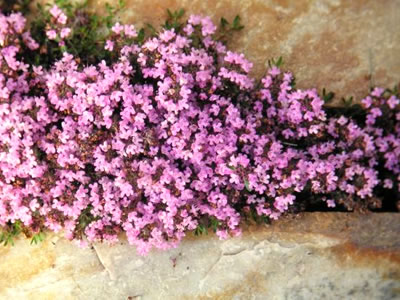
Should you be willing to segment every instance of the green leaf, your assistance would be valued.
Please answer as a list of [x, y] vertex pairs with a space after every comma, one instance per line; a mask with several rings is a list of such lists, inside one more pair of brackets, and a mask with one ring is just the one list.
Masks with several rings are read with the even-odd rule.
[[327, 103], [331, 102], [334, 97], [334, 93], [333, 92], [329, 92], [327, 93], [325, 88], [323, 88], [322, 93], [322, 97], [324, 102]]
[[232, 29], [238, 31], [243, 29], [244, 27], [244, 26], [240, 24], [241, 20], [240, 16], [238, 15], [234, 18], [232, 26]]
[[245, 187], [247, 191], [251, 191], [251, 189], [249, 185], [249, 181], [246, 179], [244, 179], [244, 181]]
[[271, 69], [272, 66], [275, 66], [279, 68], [283, 65], [283, 59], [281, 55], [276, 61], [274, 58], [273, 58], [269, 60], [268, 61], [268, 65]]
[[211, 225], [211, 227], [214, 233], [217, 231], [219, 224], [219, 223], [218, 219], [214, 218], [212, 218], [210, 219]]
[[119, 0], [119, 7], [120, 9], [124, 8], [126, 4], [125, 0]]
[[184, 15], [185, 11], [182, 7], [178, 12], [176, 16], [176, 18], [180, 18]]
[[282, 66], [283, 62], [283, 60], [282, 56], [280, 56], [277, 61], [276, 64], [276, 65], [278, 68]]
[[220, 22], [222, 29], [225, 29], [226, 27], [227, 25], [228, 27], [229, 23], [226, 19], [222, 17]]
[[10, 235], [9, 235], [7, 240], [5, 244], [6, 247], [8, 245], [6, 244], [11, 244], [12, 246], [16, 245], [14, 243], [13, 237]]
[[0, 244], [1, 244], [6, 240], [6, 236], [5, 233], [1, 233], [0, 236]]
[[113, 8], [107, 1], [105, 4], [106, 11], [108, 12], [108, 13], [110, 16], [113, 12]]
[[141, 44], [143, 43], [145, 35], [145, 31], [144, 28], [141, 28], [138, 33], [137, 40], [138, 43]]
[[342, 98], [342, 101], [346, 108], [348, 108], [352, 106], [353, 102], [353, 98], [352, 96], [347, 99], [345, 98]]
[[33, 243], [36, 244], [40, 243], [41, 242], [45, 239], [45, 234], [42, 232], [40, 232], [38, 233], [33, 236], [30, 244], [32, 245]]
[[153, 35], [157, 35], [157, 31], [154, 27], [154, 26], [149, 23], [145, 23], [146, 27], [150, 30], [152, 36]]
[[240, 27], [240, 16], [238, 15], [234, 18], [233, 23], [233, 27], [234, 29], [238, 27], [239, 25]]
[[174, 14], [172, 13], [170, 9], [167, 8], [167, 13], [169, 18], [173, 19], [174, 18]]
[[293, 78], [290, 84], [293, 90], [296, 86], [296, 79], [293, 75]]
[[16, 220], [13, 226], [14, 227], [13, 232], [14, 233], [16, 233], [17, 234], [21, 232], [22, 228], [22, 226], [21, 221], [17, 220], [17, 222]]
[[199, 224], [195, 230], [195, 234], [196, 236], [200, 235], [204, 235], [204, 234], [208, 235], [208, 233], [207, 229], [204, 225], [200, 224]]

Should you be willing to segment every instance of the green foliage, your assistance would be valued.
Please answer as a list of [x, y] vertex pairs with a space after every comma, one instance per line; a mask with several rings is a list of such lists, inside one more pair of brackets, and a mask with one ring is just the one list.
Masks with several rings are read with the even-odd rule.
[[[14, 246], [14, 239], [22, 233], [24, 233], [26, 237], [31, 237], [31, 232], [29, 228], [25, 227], [24, 226], [21, 221], [18, 220], [13, 223], [8, 224], [2, 228], [2, 232], [0, 234], [0, 245], [2, 244], [5, 246], [10, 245]], [[31, 243], [29, 244], [37, 244], [45, 239], [45, 233], [41, 231], [40, 231], [32, 236]]]
[[210, 220], [210, 227], [214, 233], [215, 233], [220, 225], [220, 224], [219, 220], [213, 217], [211, 217]]
[[221, 28], [225, 30], [229, 26], [229, 22], [224, 18], [222, 17], [220, 21], [220, 24]]
[[270, 218], [264, 215], [263, 216], [259, 216], [254, 210], [250, 210], [251, 214], [250, 212], [251, 220], [254, 221], [257, 225], [266, 224], [270, 224], [271, 222]]
[[141, 28], [138, 32], [137, 40], [138, 44], [141, 44], [139, 45], [143, 44], [145, 37], [145, 32], [144, 28]]
[[241, 23], [241, 19], [239, 15], [238, 15], [234, 18], [232, 26], [232, 30], [237, 31], [239, 31], [243, 29], [244, 27]]
[[396, 85], [391, 89], [389, 88], [385, 89], [385, 94], [386, 92], [389, 96], [393, 95], [397, 97], [397, 99], [400, 95], [400, 83]]
[[296, 85], [296, 78], [293, 74], [293, 78], [290, 85], [291, 85], [292, 89], [295, 89]]
[[[326, 105], [324, 109], [326, 111], [327, 115], [329, 118], [334, 117], [338, 118], [341, 116], [349, 117], [353, 119], [356, 123], [362, 124], [364, 122], [365, 116], [365, 111], [359, 103], [355, 103], [353, 102], [353, 98], [352, 96], [350, 97], [341, 99], [342, 105], [338, 106], [334, 105], [332, 106]], [[322, 96], [325, 102], [325, 104], [330, 103], [325, 101], [324, 96], [324, 91], [323, 90]], [[328, 98], [329, 93], [325, 94]]]
[[255, 208], [251, 208], [249, 207], [246, 209], [242, 209], [241, 212], [242, 219], [243, 219], [245, 223], [249, 225], [254, 224], [260, 225], [265, 224], [270, 224], [271, 222], [270, 218], [266, 216], [259, 216]]
[[343, 97], [342, 100], [341, 98], [343, 106], [346, 108], [350, 108], [353, 104], [353, 96], [347, 98]]
[[4, 1], [0, 1], [0, 9], [3, 13], [8, 14], [14, 11], [17, 11], [23, 13], [21, 14], [25, 14], [29, 13], [31, 0], [2, 0]]
[[45, 237], [45, 233], [44, 232], [40, 232], [35, 234], [34, 234], [31, 240], [31, 245], [34, 244], [39, 244], [39, 243], [44, 241]]
[[241, 31], [244, 27], [241, 23], [241, 19], [239, 15], [236, 15], [231, 25], [229, 21], [222, 17], [220, 21], [219, 27], [217, 32], [215, 38], [225, 44], [227, 44], [229, 40], [235, 32]]
[[269, 60], [268, 61], [268, 65], [270, 68], [274, 66], [278, 68], [281, 68], [283, 64], [283, 59], [281, 55], [279, 58], [275, 60], [274, 58], [273, 58]]
[[14, 240], [22, 231], [22, 225], [21, 221], [18, 220], [13, 223], [6, 225], [4, 229], [3, 227], [3, 232], [0, 233], [0, 245], [3, 244], [6, 246], [10, 244], [14, 246]]
[[325, 104], [330, 103], [334, 98], [335, 93], [334, 95], [334, 93], [330, 91], [331, 92], [327, 92], [325, 88], [323, 88], [322, 93], [322, 100], [323, 100]]
[[[167, 9], [167, 17], [165, 23], [160, 27], [169, 30], [174, 29], [175, 32], [178, 33], [183, 29], [185, 22], [182, 18], [183, 18], [185, 12], [183, 8], [175, 11], [171, 11], [170, 9]], [[138, 32], [138, 35], [135, 41], [137, 44], [142, 45], [147, 38], [151, 37], [155, 37], [159, 34], [159, 30], [155, 28], [151, 23], [145, 23], [145, 27], [141, 28]]]
[[203, 235], [208, 235], [208, 231], [205, 225], [199, 224], [195, 230], [194, 229], [194, 233], [196, 236]]
[[180, 32], [183, 27], [183, 23], [184, 24], [181, 20], [185, 12], [184, 9], [181, 8], [181, 9], [174, 11], [167, 9], [167, 18], [163, 26], [162, 27], [168, 30], [173, 29], [174, 29], [176, 33]]
[[245, 178], [244, 177], [244, 182], [246, 190], [250, 192], [251, 190], [250, 186], [249, 185], [249, 181]]
[[233, 21], [232, 22], [232, 26], [229, 26], [230, 24], [226, 19], [222, 17], [220, 21], [220, 25], [221, 29], [225, 30], [238, 31], [242, 30], [244, 27], [241, 23], [241, 19], [239, 15], [236, 15]]
[[194, 233], [196, 236], [203, 235], [208, 235], [208, 232], [210, 229], [215, 233], [220, 225], [220, 221], [216, 218], [214, 217], [210, 217], [207, 219], [200, 220], [200, 221], [197, 227], [194, 231]]
[[95, 218], [94, 217], [91, 213], [91, 211], [93, 207], [90, 205], [82, 211], [78, 219], [78, 223], [77, 228], [79, 231], [83, 231]]
[[50, 22], [51, 18], [48, 9], [52, 6], [49, 3], [45, 5], [37, 4], [38, 11], [35, 18], [31, 24], [31, 30], [32, 36], [42, 47], [37, 51], [31, 51], [27, 48], [22, 55], [27, 63], [48, 67], [55, 61], [61, 58], [63, 52], [65, 51], [79, 58], [83, 64], [95, 64], [103, 60], [110, 61], [110, 53], [104, 49], [104, 44], [105, 40], [110, 33], [110, 29], [117, 20], [117, 14], [124, 8], [125, 2], [120, 0], [116, 6], [106, 3], [106, 12], [105, 16], [101, 16], [89, 10], [87, 0], [81, 3], [76, 4], [72, 4], [70, 0], [56, 0], [55, 3], [64, 11], [68, 18], [67, 26], [71, 28], [71, 35], [65, 41], [65, 46], [59, 47], [57, 41], [49, 40], [46, 35], [46, 24]]

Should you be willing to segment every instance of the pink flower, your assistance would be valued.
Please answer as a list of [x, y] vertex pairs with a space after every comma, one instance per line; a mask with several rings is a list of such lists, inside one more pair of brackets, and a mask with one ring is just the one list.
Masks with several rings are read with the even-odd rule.
[[61, 13], [57, 19], [57, 22], [63, 25], [65, 25], [67, 22], [67, 16], [63, 13]]
[[124, 28], [124, 32], [127, 37], [133, 38], [137, 36], [137, 33], [133, 25], [125, 25]]
[[57, 37], [57, 33], [56, 31], [52, 29], [53, 30], [50, 30], [46, 31], [46, 33], [47, 37], [51, 40], [55, 40]]
[[63, 13], [61, 9], [56, 5], [53, 5], [51, 9], [49, 11], [51, 15], [55, 18], [59, 18], [57, 17]]
[[118, 22], [111, 28], [111, 29], [114, 33], [118, 35], [124, 30], [124, 26], [122, 25]]
[[71, 29], [67, 27], [65, 28], [64, 28], [61, 30], [60, 37], [63, 39], [69, 36], [71, 32]]
[[325, 201], [327, 202], [327, 206], [329, 207], [333, 207], [332, 208], [336, 206], [336, 204], [334, 200], [328, 199], [330, 200]]
[[393, 188], [393, 181], [389, 179], [385, 179], [384, 182], [384, 188], [391, 189]]
[[110, 41], [112, 40], [107, 40], [105, 45], [105, 49], [109, 51], [113, 51], [114, 47], [114, 42]]

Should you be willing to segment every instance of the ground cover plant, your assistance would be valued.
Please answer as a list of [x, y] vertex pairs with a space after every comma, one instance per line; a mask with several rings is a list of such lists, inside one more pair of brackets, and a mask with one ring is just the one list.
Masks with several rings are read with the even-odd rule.
[[240, 234], [240, 224], [246, 220], [267, 221], [300, 211], [324, 209], [335, 211], [397, 211], [399, 206], [400, 152], [400, 104], [398, 87], [391, 89], [374, 88], [357, 104], [336, 108], [325, 105], [334, 97], [332, 92], [296, 89], [294, 75], [281, 68], [283, 58], [271, 59], [266, 75], [259, 81], [248, 76], [253, 64], [241, 54], [228, 50], [228, 38], [243, 28], [239, 16], [230, 21], [223, 19], [217, 27], [208, 17], [193, 15], [185, 19], [183, 10], [168, 13], [166, 23], [159, 29], [149, 25], [139, 30], [132, 25], [118, 23], [114, 17], [122, 5], [108, 8], [108, 15], [98, 16], [90, 12], [84, 4], [74, 6], [65, 0], [48, 7], [41, 7], [29, 28], [23, 15], [14, 9], [28, 10], [28, 1], [19, 1], [1, 8], [0, 21], [0, 195], [0, 243], [9, 244], [14, 236], [23, 233], [36, 243], [42, 240], [46, 231], [63, 231], [68, 239], [81, 241], [81, 245], [95, 241], [117, 242], [123, 232], [131, 245], [136, 245], [139, 253], [146, 254], [153, 247], [164, 249], [177, 246], [187, 232], [204, 233], [211, 227], [221, 239]]

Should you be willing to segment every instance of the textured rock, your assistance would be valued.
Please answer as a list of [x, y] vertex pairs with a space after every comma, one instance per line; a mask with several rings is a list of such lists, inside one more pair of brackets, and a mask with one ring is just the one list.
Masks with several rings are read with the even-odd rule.
[[362, 215], [339, 213], [307, 213], [268, 225], [247, 228], [241, 237], [220, 241], [213, 235], [198, 237], [188, 236], [177, 249], [164, 252], [152, 251], [147, 257], [140, 257], [125, 241], [111, 247], [103, 244], [95, 244], [92, 249], [81, 249], [57, 236], [49, 236], [44, 243], [38, 246], [30, 246], [27, 240], [18, 240], [14, 248], [0, 248], [0, 299], [198, 299], [399, 299], [400, 292], [400, 214], [378, 214]]

